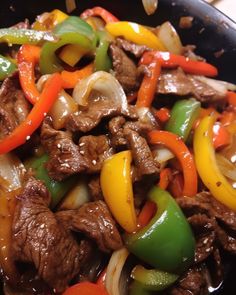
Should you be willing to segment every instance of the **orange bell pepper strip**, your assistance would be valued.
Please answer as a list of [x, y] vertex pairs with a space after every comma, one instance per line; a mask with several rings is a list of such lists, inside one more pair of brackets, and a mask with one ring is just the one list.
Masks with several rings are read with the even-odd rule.
[[41, 51], [40, 47], [32, 45], [26, 44], [21, 46], [20, 50], [18, 51], [17, 58], [19, 73], [19, 77], [21, 86], [27, 99], [33, 104], [34, 104], [38, 101], [40, 94], [36, 86], [35, 81], [35, 75], [34, 70], [35, 66], [38, 62], [40, 57], [40, 51]]
[[166, 190], [169, 184], [172, 179], [173, 178], [172, 173], [170, 168], [165, 168], [161, 170], [160, 175], [160, 179], [158, 185], [161, 189]]
[[173, 68], [180, 67], [186, 72], [191, 74], [202, 75], [212, 77], [217, 76], [218, 72], [217, 68], [210, 64], [205, 62], [192, 60], [184, 56], [173, 54], [168, 52], [154, 51], [148, 51], [143, 54], [139, 64], [148, 65], [152, 62], [154, 56], [160, 62], [162, 67], [165, 68]]
[[227, 94], [227, 98], [228, 102], [231, 106], [236, 107], [236, 93], [232, 91], [228, 91]]
[[162, 108], [161, 108], [155, 112], [155, 116], [161, 123], [165, 123], [169, 120], [170, 116], [170, 110], [164, 107]]
[[195, 165], [193, 157], [189, 150], [181, 138], [171, 132], [159, 130], [157, 131], [151, 131], [149, 134], [149, 140], [151, 144], [161, 144], [165, 146], [171, 150], [176, 156], [180, 162], [182, 167], [183, 174], [184, 180], [183, 195], [192, 196], [196, 195], [197, 191], [197, 187], [198, 179]]
[[138, 108], [143, 107], [150, 107], [154, 98], [156, 92], [158, 80], [160, 76], [161, 70], [161, 65], [159, 61], [159, 60], [154, 57], [151, 62], [148, 66], [149, 74], [144, 76], [142, 83], [138, 92], [136, 105]]
[[73, 71], [75, 72], [63, 71], [61, 72], [62, 82], [63, 80], [62, 86], [65, 90], [66, 89], [74, 88], [78, 82], [82, 79], [87, 77], [93, 73], [93, 65], [92, 63], [79, 70]]
[[68, 288], [63, 294], [64, 295], [102, 295], [109, 295], [105, 288], [102, 288], [100, 285], [89, 282], [82, 282]]
[[146, 226], [150, 221], [155, 214], [157, 209], [156, 205], [155, 203], [151, 201], [147, 201], [143, 207], [138, 217], [138, 229], [140, 229]]
[[60, 91], [62, 87], [62, 81], [60, 76], [58, 73], [52, 75], [47, 81], [43, 90], [39, 97], [38, 101], [37, 101], [29, 114], [25, 120], [10, 134], [4, 138], [0, 140], [0, 154], [7, 153], [25, 143], [29, 139], [32, 134], [40, 125], [48, 112], [57, 98]]
[[217, 149], [225, 146], [230, 144], [231, 142], [231, 136], [227, 128], [220, 124], [214, 124], [213, 129], [213, 145], [215, 149]]
[[119, 19], [115, 17], [115, 16], [105, 9], [101, 7], [93, 7], [95, 8], [85, 10], [80, 16], [83, 19], [85, 19], [92, 16], [100, 16], [106, 23], [117, 22], [119, 21]]

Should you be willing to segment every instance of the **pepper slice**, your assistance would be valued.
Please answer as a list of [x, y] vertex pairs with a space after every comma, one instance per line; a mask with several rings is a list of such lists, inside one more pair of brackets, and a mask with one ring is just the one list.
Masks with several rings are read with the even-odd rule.
[[40, 95], [39, 99], [30, 112], [26, 119], [10, 134], [4, 138], [0, 140], [0, 154], [6, 153], [12, 150], [25, 143], [29, 138], [34, 131], [39, 127], [45, 116], [50, 109], [57, 98], [62, 86], [62, 82], [61, 78], [59, 74], [54, 74], [48, 79], [42, 92]]
[[101, 7], [97, 6], [99, 7], [93, 7], [95, 8], [85, 10], [80, 16], [83, 19], [85, 19], [92, 16], [99, 16], [107, 23], [117, 22], [120, 20], [115, 17], [115, 16], [105, 9]]
[[110, 70], [112, 66], [112, 62], [108, 54], [108, 50], [110, 43], [108, 40], [107, 33], [102, 31], [97, 33], [99, 38], [99, 44], [97, 48], [96, 48], [94, 65], [95, 67], [95, 71], [108, 71]]
[[0, 81], [2, 81], [6, 78], [11, 74], [15, 72], [17, 69], [16, 65], [7, 58], [1, 55], [0, 56]]
[[105, 161], [102, 168], [101, 172], [100, 181], [103, 194], [106, 202], [116, 220], [126, 231], [130, 233], [135, 231], [137, 226], [137, 220], [135, 212], [133, 196], [132, 184], [131, 175], [131, 165], [132, 157], [130, 151], [124, 151], [114, 155]]
[[134, 234], [126, 234], [125, 241], [126, 245], [129, 251], [145, 262], [158, 269], [179, 274], [186, 270], [190, 266], [193, 261], [195, 248], [195, 241], [189, 224], [181, 210], [175, 201], [168, 192], [156, 187], [155, 187], [149, 192], [148, 196], [149, 200], [154, 202], [157, 207], [157, 211], [155, 215], [151, 220], [149, 224]]
[[136, 281], [133, 281], [130, 285], [129, 291], [129, 295], [149, 295], [151, 294], [150, 291], [149, 291], [145, 289], [144, 288], [142, 284]]
[[126, 39], [140, 45], [145, 45], [150, 48], [153, 49], [165, 51], [166, 49], [165, 47], [155, 34], [143, 26], [136, 23], [124, 21], [120, 21], [118, 22], [108, 23], [105, 28], [112, 35], [116, 37], [121, 36], [122, 36]]
[[200, 108], [201, 104], [193, 98], [190, 99], [177, 101], [174, 105], [171, 111], [170, 118], [167, 123], [165, 127], [166, 130], [176, 134], [180, 136], [183, 140], [184, 141], [186, 141], [188, 137], [194, 122], [198, 117], [200, 112]]
[[88, 53], [94, 50], [96, 45], [97, 39], [96, 35], [91, 26], [81, 19], [75, 16], [71, 16], [61, 23], [56, 26], [54, 30], [55, 36], [59, 37], [59, 41], [55, 43], [47, 42], [43, 45], [41, 53], [40, 62], [40, 69], [43, 74], [53, 73], [59, 71], [63, 70], [63, 68], [55, 53], [57, 49], [67, 44], [76, 44], [86, 52]]
[[213, 145], [213, 126], [216, 120], [216, 116], [208, 116], [203, 118], [196, 129], [194, 135], [194, 142], [193, 140], [194, 148], [195, 160], [198, 172], [203, 182], [217, 200], [222, 203], [229, 208], [236, 212], [236, 191], [223, 175], [220, 170], [217, 164], [215, 153]]

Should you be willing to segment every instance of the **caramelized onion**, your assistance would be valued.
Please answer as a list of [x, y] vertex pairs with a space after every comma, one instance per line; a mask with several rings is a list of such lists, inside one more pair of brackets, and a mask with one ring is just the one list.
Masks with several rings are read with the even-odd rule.
[[150, 15], [154, 14], [158, 6], [158, 0], [142, 0], [145, 11], [148, 15]]
[[231, 180], [236, 181], [236, 166], [225, 157], [222, 155], [218, 153], [217, 152], [216, 157], [217, 163], [219, 168], [223, 175]]

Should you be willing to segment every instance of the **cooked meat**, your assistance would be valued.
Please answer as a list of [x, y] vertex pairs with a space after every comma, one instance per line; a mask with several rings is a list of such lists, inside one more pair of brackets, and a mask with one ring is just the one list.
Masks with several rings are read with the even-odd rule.
[[197, 99], [202, 102], [209, 102], [221, 100], [225, 99], [225, 95], [222, 95], [222, 93], [217, 91], [205, 83], [199, 80], [197, 76], [185, 74], [181, 68], [173, 70], [162, 70], [162, 72], [158, 83], [157, 92], [163, 94], [173, 94], [183, 96], [188, 95], [192, 95]]
[[125, 127], [124, 131], [126, 139], [127, 137], [128, 144], [132, 152], [133, 158], [139, 175], [146, 175], [157, 174], [159, 171], [159, 166], [157, 162], [155, 161], [153, 157], [149, 146], [145, 138], [141, 136], [135, 131]]
[[45, 187], [40, 181], [30, 178], [27, 182], [22, 193], [17, 198], [12, 228], [13, 238], [13, 242], [12, 246], [15, 260], [18, 261], [33, 263], [38, 271], [40, 277], [50, 286], [58, 292], [62, 292], [73, 278], [79, 271], [80, 262], [83, 258], [83, 253], [80, 253], [79, 246], [72, 236], [57, 220], [48, 207], [50, 200], [49, 195]]
[[101, 168], [103, 161], [107, 158], [112, 154], [112, 150], [110, 147], [108, 138], [104, 135], [98, 136], [85, 136], [80, 138], [78, 146], [73, 142], [71, 133], [65, 131], [61, 131], [55, 130], [51, 125], [50, 120], [48, 117], [44, 122], [42, 126], [41, 133], [41, 141], [44, 147], [49, 154], [50, 159], [46, 166], [50, 176], [54, 179], [59, 181], [71, 175], [82, 172], [91, 173], [98, 172]]
[[125, 51], [126, 51], [133, 54], [135, 57], [140, 58], [143, 54], [145, 51], [150, 50], [147, 46], [143, 45], [139, 45], [132, 42], [126, 40], [122, 38], [116, 38], [116, 44]]
[[122, 109], [120, 103], [110, 98], [102, 97], [98, 95], [94, 95], [93, 99], [91, 99], [89, 104], [87, 108], [82, 109], [77, 112], [70, 115], [67, 120], [67, 125], [66, 123], [67, 128], [73, 132], [79, 131], [85, 133], [90, 131], [94, 128], [101, 122], [103, 118], [112, 117], [120, 115], [123, 115], [133, 119], [137, 118], [136, 110], [134, 106], [130, 106], [125, 110]]
[[0, 98], [1, 102], [0, 109], [0, 136], [6, 135], [12, 132], [26, 117], [30, 111], [30, 107], [20, 87], [18, 79], [18, 75], [14, 75], [4, 80], [2, 84], [0, 91]]
[[94, 175], [96, 176], [92, 176], [89, 181], [88, 184], [89, 193], [92, 200], [96, 201], [98, 200], [102, 200], [104, 199], [103, 196], [100, 184], [100, 176], [98, 175]]
[[110, 250], [116, 250], [122, 247], [122, 242], [121, 237], [117, 229], [114, 221], [108, 209], [106, 204], [102, 201], [98, 201], [94, 202], [86, 203], [76, 210], [60, 211], [56, 213], [56, 218], [61, 222], [68, 228], [73, 231], [78, 231], [83, 233], [89, 238], [96, 241], [97, 244], [100, 249], [105, 252], [110, 252]]
[[137, 68], [134, 62], [126, 55], [124, 51], [114, 44], [110, 44], [110, 50], [112, 58], [114, 71], [116, 79], [119, 81], [125, 91], [128, 92], [136, 89], [137, 87], [137, 83], [138, 73]]
[[204, 275], [204, 269], [195, 267], [196, 268], [189, 269], [187, 273], [181, 278], [180, 278], [178, 282], [175, 286], [171, 288], [170, 293], [172, 295], [190, 295], [188, 294], [195, 295], [203, 295], [207, 294], [207, 290], [206, 279]]

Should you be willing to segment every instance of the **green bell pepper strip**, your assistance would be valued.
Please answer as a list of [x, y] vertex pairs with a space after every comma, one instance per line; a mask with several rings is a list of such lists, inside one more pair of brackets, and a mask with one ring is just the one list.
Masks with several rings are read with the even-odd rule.
[[95, 56], [95, 60], [94, 64], [95, 68], [95, 71], [108, 71], [110, 70], [112, 66], [112, 62], [108, 54], [108, 50], [110, 43], [107, 37], [107, 36], [106, 32], [98, 32], [99, 44], [97, 48], [96, 49]]
[[39, 65], [40, 65], [40, 69], [43, 74], [48, 74], [60, 71], [64, 69], [62, 65], [56, 55], [56, 51], [61, 47], [67, 44], [75, 44], [79, 45], [84, 48], [87, 53], [93, 52], [95, 49], [97, 41], [97, 36], [90, 25], [78, 17], [73, 16], [66, 19], [66, 20], [56, 26], [53, 32], [59, 39], [59, 41], [55, 43], [50, 42], [46, 42], [42, 47]]
[[189, 224], [181, 210], [176, 202], [167, 191], [165, 191], [155, 186], [149, 193], [148, 196], [149, 200], [154, 202], [158, 209], [156, 213], [147, 226], [146, 226], [139, 231], [133, 234], [127, 234], [125, 237], [125, 243], [129, 251], [145, 262], [149, 264], [153, 267], [161, 270], [177, 274], [179, 274], [186, 270], [191, 264], [193, 262], [195, 249], [195, 240]]
[[12, 44], [21, 45], [25, 44], [38, 45], [45, 41], [54, 42], [56, 42], [58, 38], [51, 32], [43, 31], [38, 31], [27, 29], [6, 28], [2, 28], [4, 29], [0, 29], [0, 43], [5, 43]]
[[170, 118], [167, 123], [165, 127], [165, 130], [169, 131], [178, 135], [184, 140], [182, 141], [186, 141], [188, 137], [194, 122], [198, 118], [200, 111], [201, 104], [193, 98], [189, 99], [187, 99], [181, 100], [176, 102], [173, 107], [170, 114]]
[[141, 284], [143, 289], [151, 291], [159, 291], [163, 290], [167, 288], [171, 285], [177, 280], [179, 276], [175, 274], [170, 273], [161, 271], [156, 269], [147, 269], [140, 265], [137, 265], [132, 271], [131, 276], [134, 280]]
[[17, 68], [15, 64], [5, 57], [1, 55], [0, 56], [0, 81], [2, 81], [6, 78], [11, 74], [17, 70]]
[[136, 281], [134, 281], [130, 284], [129, 291], [129, 295], [151, 295], [151, 292], [145, 289], [144, 288], [142, 284]]
[[76, 178], [72, 177], [62, 181], [56, 181], [50, 178], [46, 169], [45, 166], [49, 158], [48, 154], [43, 154], [42, 156], [29, 159], [25, 164], [25, 166], [29, 169], [30, 167], [33, 171], [35, 177], [43, 182], [49, 191], [51, 195], [52, 200], [50, 206], [53, 208], [57, 205], [69, 190], [74, 186], [76, 182]]

